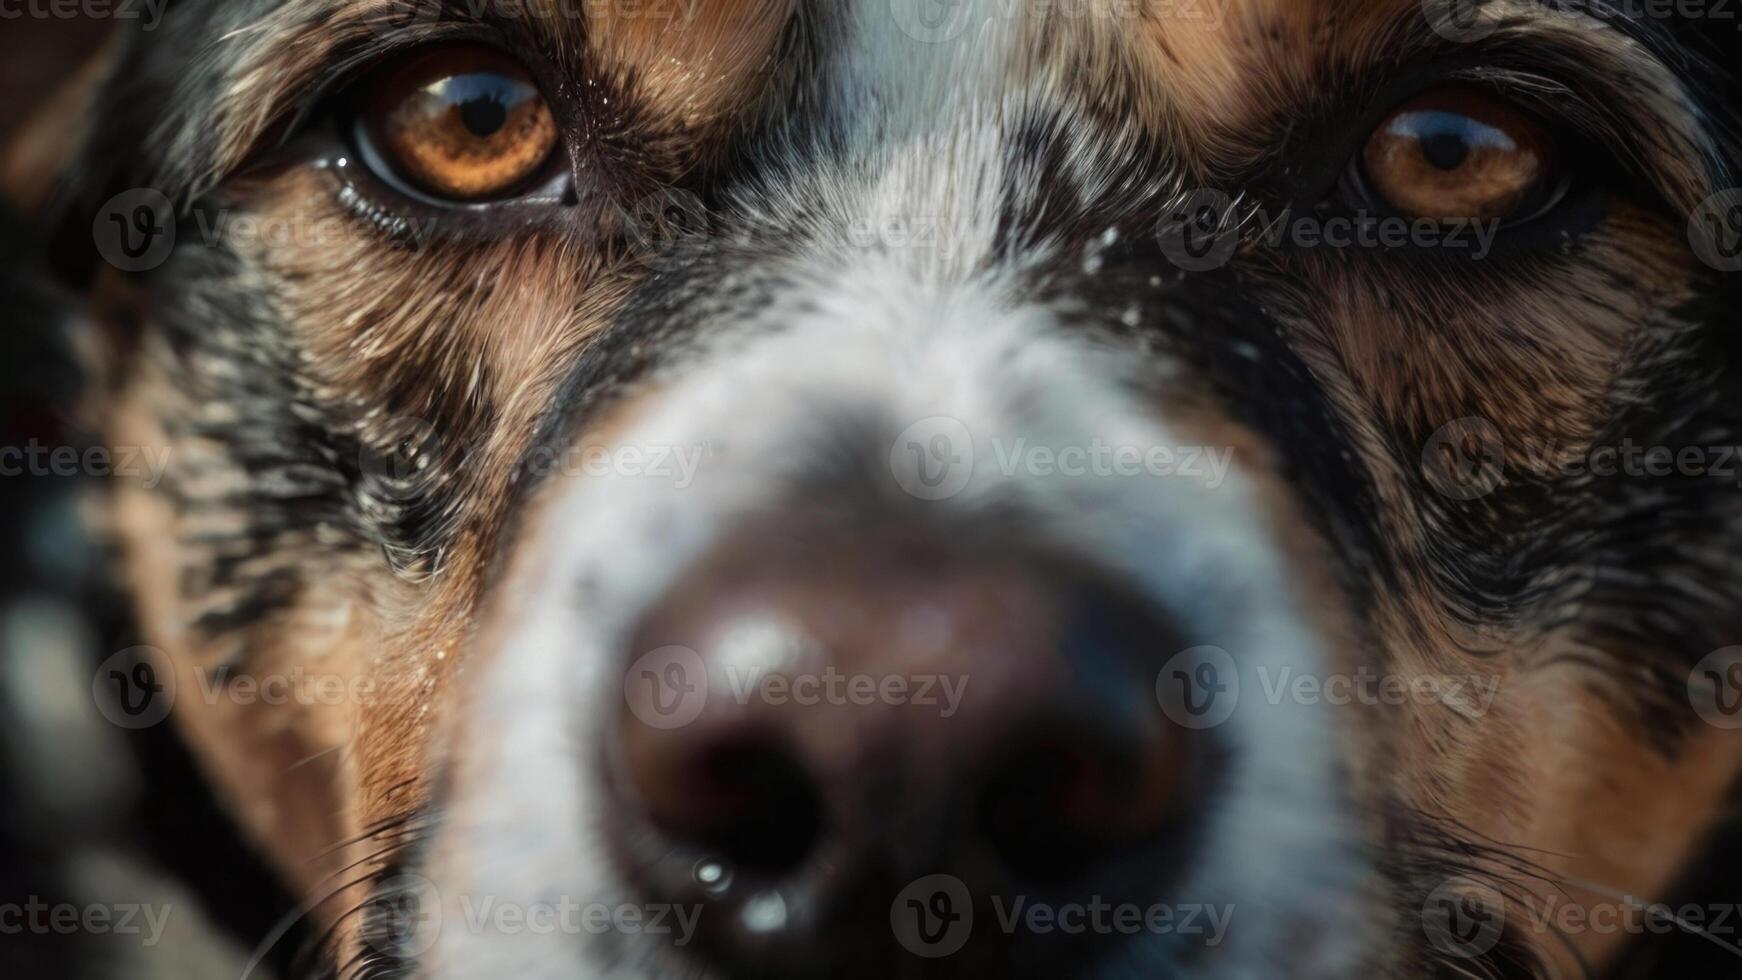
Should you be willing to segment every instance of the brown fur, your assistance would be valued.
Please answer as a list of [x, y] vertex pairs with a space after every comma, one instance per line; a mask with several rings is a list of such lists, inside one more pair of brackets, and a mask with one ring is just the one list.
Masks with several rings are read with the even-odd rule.
[[[378, 698], [356, 710], [281, 712], [182, 701], [181, 725], [249, 828], [303, 893], [317, 898], [359, 849], [330, 850], [425, 799], [432, 757], [450, 745], [458, 676], [487, 654], [492, 627], [479, 631], [514, 490], [509, 478], [565, 371], [621, 303], [640, 271], [634, 260], [547, 234], [476, 247], [393, 249], [331, 204], [327, 175], [290, 170], [226, 184], [227, 201], [243, 213], [341, 229], [339, 242], [250, 248], [244, 255], [307, 352], [309, 380], [352, 408], [359, 429], [396, 417], [429, 424], [460, 502], [441, 550], [396, 565], [351, 553], [321, 569], [291, 607], [235, 636], [203, 637], [187, 625], [222, 594], [189, 595], [180, 582], [207, 562], [191, 519], [142, 489], [119, 494], [114, 524], [151, 641], [173, 652], [183, 690], [198, 690], [194, 677], [245, 645], [253, 671], [319, 663], [376, 680]], [[1404, 268], [1380, 282], [1329, 255], [1305, 274], [1268, 283], [1292, 307], [1295, 342], [1350, 420], [1355, 446], [1377, 474], [1383, 533], [1405, 559], [1401, 592], [1381, 594], [1376, 629], [1397, 673], [1490, 673], [1501, 683], [1490, 713], [1472, 723], [1443, 708], [1342, 709], [1363, 797], [1395, 797], [1532, 860], [1571, 901], [1605, 901], [1582, 881], [1652, 900], [1689, 855], [1742, 768], [1742, 733], [1702, 730], [1665, 757], [1640, 740], [1627, 715], [1594, 693], [1588, 672], [1534, 660], [1578, 641], [1564, 634], [1518, 639], [1498, 656], [1470, 651], [1431, 564], [1437, 529], [1416, 498], [1420, 481], [1388, 458], [1381, 434], [1398, 433], [1417, 446], [1450, 421], [1476, 415], [1496, 423], [1512, 465], [1536, 465], [1529, 446], [1588, 447], [1619, 367], [1635, 354], [1641, 334], [1678, 328], [1666, 312], [1691, 295], [1699, 271], [1678, 227], [1625, 207], [1610, 217], [1572, 274], [1497, 284], [1476, 297]], [[1204, 175], [1237, 172], [1287, 133], [1276, 112], [1298, 92], [1337, 87], [1350, 68], [1392, 56], [1401, 0], [1379, 4], [1238, 0], [1218, 27], [1193, 17], [1151, 17], [1137, 30], [1052, 20], [1046, 72], [1092, 72], [1092, 88], [1128, 94], [1135, 116]], [[787, 5], [768, 0], [705, 3], [678, 25], [628, 17], [595, 18], [579, 57], [620, 98], [647, 140], [649, 177], [680, 178], [717, 151], [721, 132], [765, 90]], [[283, 122], [282, 108], [336, 46], [365, 37], [370, 5], [322, 0], [236, 30], [226, 42], [248, 47], [215, 120], [224, 152], [204, 182], [223, 183]], [[167, 420], [218, 410], [171, 375], [166, 352], [146, 348], [114, 370], [123, 383], [107, 414], [112, 442], [171, 446], [188, 494], [221, 496], [229, 478], [222, 455], [171, 432]], [[1643, 81], [1627, 106], [1660, 127], [1652, 169], [1666, 198], [1686, 206], [1709, 191], [1708, 153], [1673, 86], [1618, 35], [1581, 33], [1576, 41]], [[1271, 462], [1249, 435], [1191, 415], [1182, 424], [1206, 432], [1205, 445], [1237, 445], [1242, 467], [1256, 476], [1301, 573], [1303, 605], [1334, 591], [1314, 576], [1326, 547], [1291, 510]], [[1618, 938], [1584, 932], [1571, 942], [1587, 963], [1602, 964]], [[1571, 973], [1575, 962], [1556, 937], [1527, 933], [1540, 952]], [[1321, 631], [1333, 640], [1349, 630], [1325, 604]], [[1647, 649], [1606, 652], [1618, 666], [1655, 656]], [[505, 581], [530, 573], [524, 552], [509, 561]], [[494, 619], [513, 616], [510, 586]], [[12, 181], [28, 198], [39, 196], [28, 178]], [[307, 542], [281, 542], [290, 561]]]

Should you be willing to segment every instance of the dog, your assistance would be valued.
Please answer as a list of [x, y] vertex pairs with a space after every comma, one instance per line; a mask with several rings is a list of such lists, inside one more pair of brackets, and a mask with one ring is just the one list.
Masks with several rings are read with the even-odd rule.
[[1735, 971], [1742, 654], [1742, 362], [1735, 25], [1719, 10], [1510, 0], [658, 1], [177, 0], [81, 74], [7, 188], [56, 232], [52, 260], [89, 308], [90, 413], [104, 446], [164, 462], [109, 481], [102, 519], [143, 643], [110, 668], [118, 707], [164, 714], [320, 936], [313, 972], [345, 977], [1311, 977], [1727, 975]]

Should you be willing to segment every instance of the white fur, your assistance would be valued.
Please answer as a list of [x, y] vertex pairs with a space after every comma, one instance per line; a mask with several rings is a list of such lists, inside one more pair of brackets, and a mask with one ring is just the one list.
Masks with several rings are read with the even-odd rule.
[[[533, 901], [537, 895], [615, 896], [619, 885], [596, 840], [593, 759], [577, 749], [622, 707], [623, 673], [634, 653], [625, 647], [638, 615], [707, 545], [743, 519], [781, 506], [772, 491], [814, 463], [795, 448], [813, 443], [822, 406], [883, 420], [890, 434], [930, 416], [954, 416], [974, 432], [979, 460], [990, 460], [989, 437], [1020, 435], [1039, 445], [1082, 445], [1097, 437], [1122, 445], [1174, 445], [1169, 432], [1117, 389], [1120, 363], [1055, 333], [1045, 310], [1008, 305], [992, 282], [950, 289], [918, 285], [873, 262], [809, 296], [813, 312], [747, 347], [701, 356], [694, 374], [665, 393], [647, 417], [621, 437], [627, 445], [725, 445], [688, 489], [623, 476], [579, 482], [549, 523], [552, 563], [526, 618], [499, 657], [471, 682], [482, 685], [454, 789], [458, 801], [439, 837], [433, 879], [444, 896]], [[1234, 652], [1245, 676], [1263, 670], [1318, 671], [1321, 655], [1289, 603], [1285, 571], [1251, 511], [1256, 505], [1238, 477], [1215, 491], [1189, 480], [1009, 478], [982, 463], [958, 497], [925, 505], [969, 512], [993, 501], [1014, 501], [1040, 518], [1023, 532], [1122, 572], [1166, 607], [1218, 611], [1219, 628], [1212, 641]], [[1283, 928], [1327, 891], [1349, 886], [1355, 869], [1343, 837], [1349, 825], [1335, 798], [1329, 714], [1248, 696], [1223, 731], [1235, 747], [1231, 787], [1181, 900], [1234, 904], [1236, 942], [1251, 953], [1223, 955], [1218, 970], [1243, 962], [1256, 976]], [[448, 928], [433, 951], [440, 977], [468, 977], [512, 963], [515, 976], [557, 976], [588, 955], [587, 936], [501, 937]]]
[[[779, 489], [822, 464], [801, 448], [841, 436], [823, 427], [844, 414], [876, 423], [854, 430], [895, 432], [930, 416], [954, 417], [973, 434], [979, 464], [961, 494], [923, 506], [966, 515], [998, 501], [1035, 515], [1019, 533], [1122, 573], [1163, 606], [1215, 617], [1213, 643], [1235, 653], [1246, 677], [1260, 670], [1320, 671], [1321, 653], [1290, 602], [1287, 575], [1238, 473], [1217, 489], [1168, 478], [1071, 480], [998, 473], [989, 440], [1023, 438], [1031, 445], [1177, 446], [1178, 440], [1119, 384], [1130, 362], [1059, 333], [1053, 311], [1016, 300], [1030, 265], [1058, 259], [1043, 249], [1000, 268], [992, 251], [1008, 158], [1008, 112], [1025, 97], [1006, 90], [1024, 28], [997, 0], [970, 0], [969, 27], [953, 40], [927, 44], [903, 33], [884, 2], [852, 5], [854, 50], [837, 53], [826, 92], [838, 131], [851, 135], [849, 171], [818, 181], [834, 219], [870, 226], [919, 218], [935, 222], [945, 248], [853, 247], [825, 228], [780, 273], [791, 286], [761, 308], [700, 329], [713, 346], [692, 356], [620, 441], [631, 446], [722, 446], [687, 488], [619, 475], [577, 481], [540, 533], [551, 561], [509, 642], [466, 681], [477, 690], [428, 873], [445, 900], [441, 932], [421, 962], [433, 978], [573, 976], [628, 977], [705, 975], [700, 968], [634, 945], [615, 970], [592, 935], [483, 935], [462, 928], [461, 898], [527, 902], [561, 894], [585, 901], [633, 901], [601, 848], [593, 739], [622, 707], [623, 673], [636, 652], [625, 648], [638, 616], [687, 565], [742, 519], [780, 509]], [[1210, 960], [1218, 977], [1267, 976], [1280, 958], [1303, 968], [1316, 952], [1282, 947], [1304, 920], [1337, 932], [1335, 907], [1362, 873], [1335, 789], [1333, 730], [1328, 712], [1246, 696], [1222, 730], [1234, 751], [1228, 790], [1179, 900], [1235, 906], [1229, 945]], [[749, 224], [782, 212], [799, 191], [775, 185], [741, 207]], [[838, 448], [887, 460], [889, 444]]]

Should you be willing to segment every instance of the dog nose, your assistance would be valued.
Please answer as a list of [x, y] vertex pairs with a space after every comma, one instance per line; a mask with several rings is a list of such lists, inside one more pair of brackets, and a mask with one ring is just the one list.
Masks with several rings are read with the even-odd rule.
[[[779, 922], [762, 921], [737, 939], [764, 945], [822, 935], [856, 902], [887, 931], [889, 902], [904, 879], [945, 870], [990, 887], [1058, 888], [1088, 882], [1156, 850], [1186, 814], [1200, 765], [1193, 733], [1172, 725], [1155, 697], [1155, 669], [1182, 645], [1169, 618], [1110, 578], [1057, 556], [980, 548], [959, 552], [917, 533], [884, 529], [826, 547], [748, 535], [716, 548], [663, 595], [636, 629], [615, 750], [621, 807], [619, 835], [654, 889], [676, 901], [690, 894], [727, 909], [778, 896]], [[787, 949], [784, 962], [803, 961], [815, 948]]]

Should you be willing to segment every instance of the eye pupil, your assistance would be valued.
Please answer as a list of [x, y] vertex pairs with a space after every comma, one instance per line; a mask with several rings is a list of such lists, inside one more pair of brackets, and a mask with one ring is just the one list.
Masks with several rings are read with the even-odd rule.
[[1465, 163], [1470, 153], [1471, 146], [1460, 132], [1430, 132], [1421, 139], [1421, 152], [1428, 162], [1438, 169], [1445, 171], [1455, 171]]
[[476, 137], [487, 138], [500, 131], [507, 122], [508, 114], [507, 107], [495, 97], [491, 96], [469, 100], [461, 104], [458, 108], [461, 120], [468, 130]]

